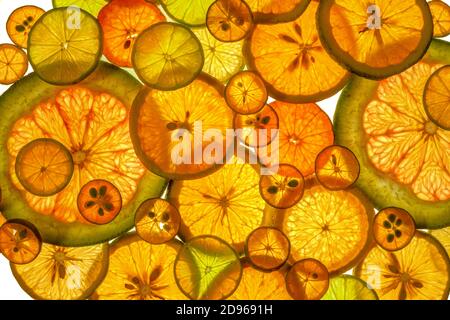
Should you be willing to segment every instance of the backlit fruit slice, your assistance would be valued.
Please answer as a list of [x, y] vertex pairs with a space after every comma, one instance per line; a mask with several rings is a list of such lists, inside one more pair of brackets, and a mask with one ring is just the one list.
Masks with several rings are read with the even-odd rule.
[[231, 244], [238, 252], [242, 252], [244, 248], [244, 243], [249, 234], [255, 229], [260, 226], [263, 218], [263, 211], [266, 204], [259, 194], [258, 186], [260, 177], [258, 170], [249, 164], [239, 163], [235, 157], [220, 170], [204, 178], [186, 181], [176, 181], [173, 185], [170, 195], [171, 202], [178, 208], [182, 219], [180, 234], [183, 239], [189, 239], [194, 236], [208, 234], [218, 236]]
[[206, 24], [207, 11], [210, 6], [215, 0], [160, 0], [159, 2], [163, 7], [168, 15], [175, 20], [181, 23], [186, 24], [190, 26], [202, 26]]
[[253, 18], [251, 10], [245, 1], [241, 0], [216, 0], [209, 8], [207, 14], [206, 24], [209, 31], [217, 40], [225, 42], [232, 42], [244, 39], [250, 32], [253, 27]]
[[303, 15], [295, 21], [281, 24], [256, 25], [251, 36], [247, 41], [244, 51], [249, 69], [257, 72], [265, 82], [270, 96], [282, 101], [297, 103], [315, 102], [330, 97], [341, 89], [345, 85], [350, 73], [342, 67], [330, 57], [323, 47], [316, 27], [315, 16], [319, 2], [312, 1]]
[[237, 74], [231, 78], [226, 87], [225, 97], [228, 104], [236, 113], [247, 115], [259, 112], [266, 104], [268, 97], [267, 90], [263, 81], [256, 73], [249, 71], [244, 71]]
[[302, 197], [304, 192], [304, 177], [298, 169], [290, 165], [280, 164], [278, 168], [271, 170], [273, 173], [272, 175], [263, 175], [260, 179], [259, 187], [262, 198], [271, 206], [280, 209], [286, 209], [291, 207], [298, 203]]
[[446, 130], [450, 130], [450, 88], [448, 84], [450, 81], [450, 64], [435, 71], [428, 80], [425, 86], [423, 101], [425, 111], [429, 118], [438, 126]]
[[189, 298], [195, 300], [218, 300], [225, 299], [231, 295], [237, 288], [241, 279], [242, 273], [242, 266], [237, 254], [231, 246], [223, 240], [219, 238], [211, 236], [201, 236], [190, 239], [179, 251], [175, 263], [175, 276], [176, 282], [180, 290]]
[[107, 59], [116, 65], [123, 67], [132, 67], [132, 52], [136, 39], [140, 33], [152, 25], [165, 20], [164, 16], [156, 5], [150, 3], [143, 0], [113, 0], [100, 11], [98, 18], [103, 31], [103, 52]]
[[428, 3], [432, 16], [434, 29], [433, 30], [433, 37], [447, 37], [450, 33], [450, 6], [443, 1], [434, 0], [429, 2]]
[[19, 284], [25, 292], [35, 299], [42, 300], [70, 300], [85, 299], [90, 296], [95, 289], [102, 281], [108, 269], [108, 254], [109, 248], [108, 244], [100, 244], [92, 246], [82, 247], [60, 247], [44, 243], [40, 253], [37, 258], [30, 263], [23, 265], [10, 264], [14, 276]]
[[[134, 214], [140, 203], [149, 198], [160, 196], [166, 184], [165, 180], [146, 171], [134, 152], [130, 137], [128, 112], [141, 86], [137, 80], [124, 71], [107, 63], [101, 62], [97, 70], [77, 86], [63, 87], [50, 85], [41, 80], [35, 73], [22, 79], [3, 94], [0, 98], [0, 144], [5, 147], [0, 148], [0, 177], [2, 191], [4, 196], [1, 210], [8, 219], [22, 219], [32, 222], [40, 232], [44, 242], [65, 246], [84, 246], [113, 239], [134, 226]], [[18, 180], [15, 171], [15, 163], [19, 151], [30, 142], [42, 138], [56, 139], [71, 152], [74, 163], [74, 172], [73, 177], [65, 189], [53, 196], [44, 198], [36, 196], [26, 191]], [[123, 205], [120, 215], [108, 225], [95, 225], [88, 223], [79, 212], [77, 205], [77, 197], [83, 185], [94, 179], [101, 179], [109, 181], [117, 187], [122, 195]]]
[[7, 85], [11, 84], [17, 81], [22, 78], [25, 74], [28, 68], [28, 61], [26, 53], [19, 48], [13, 45], [7, 44], [0, 44], [0, 84]]
[[147, 200], [141, 204], [136, 213], [135, 219], [135, 223], [137, 234], [144, 240], [152, 244], [160, 244], [165, 243], [173, 239], [177, 235], [181, 221], [180, 215], [177, 209], [169, 202], [162, 199], [156, 198]]
[[408, 245], [414, 236], [416, 230], [414, 221], [407, 211], [400, 208], [385, 208], [378, 213], [375, 217], [373, 227], [373, 233], [375, 241], [385, 250], [390, 251], [396, 251], [401, 249]]
[[167, 22], [161, 22], [151, 26], [139, 35], [135, 42], [132, 54], [132, 64], [139, 78], [149, 87], [161, 90], [173, 90], [187, 86], [194, 81], [201, 71], [204, 63], [204, 54], [200, 43], [196, 36], [187, 28], [178, 24]]
[[316, 176], [322, 185], [331, 190], [340, 190], [348, 188], [354, 184], [358, 178], [360, 170], [360, 168], [358, 160], [350, 149], [340, 146], [330, 146], [321, 151], [317, 157], [315, 163], [315, 170]]
[[[142, 91], [136, 99], [131, 112], [130, 127], [131, 136], [136, 153], [144, 165], [151, 171], [159, 175], [173, 179], [192, 179], [207, 175], [216, 170], [222, 163], [232, 139], [226, 139], [227, 134], [226, 129], [231, 129], [233, 113], [227, 105], [223, 97], [223, 85], [216, 80], [202, 73], [194, 82], [183, 88], [173, 91], [162, 91], [146, 88]], [[211, 137], [207, 136], [207, 129], [219, 130], [221, 134], [220, 143], [217, 137], [215, 142], [223, 145], [219, 150], [211, 149]]]
[[450, 257], [450, 227], [445, 228], [436, 230], [432, 230], [431, 233], [443, 246], [446, 250]]
[[54, 9], [55, 8], [64, 7], [69, 7], [71, 6], [78, 7], [88, 12], [94, 16], [95, 17], [97, 17], [99, 12], [101, 8], [108, 4], [109, 0], [52, 0]]
[[298, 300], [319, 300], [327, 291], [329, 284], [329, 276], [327, 268], [319, 261], [312, 259], [305, 259], [295, 263], [289, 270], [286, 276], [286, 286], [287, 290], [293, 299]]
[[41, 249], [42, 241], [38, 230], [31, 224], [23, 220], [10, 220], [1, 225], [0, 230], [0, 252], [11, 262], [15, 264], [26, 264], [31, 262], [38, 256]]
[[122, 205], [122, 199], [120, 191], [111, 183], [105, 180], [97, 180], [93, 180], [84, 185], [81, 189], [77, 199], [77, 206], [82, 216], [91, 223], [100, 225], [109, 223], [115, 219], [120, 212]]
[[203, 71], [207, 73], [222, 82], [226, 82], [234, 75], [243, 69], [245, 64], [244, 58], [242, 54], [243, 46], [243, 41], [231, 42], [221, 42], [214, 38], [210, 33], [207, 28], [200, 28], [198, 29], [193, 29], [194, 34], [198, 37], [202, 46], [204, 54], [204, 62]]
[[449, 205], [450, 201], [450, 184], [448, 144], [450, 140], [450, 132], [439, 128], [427, 117], [423, 104], [423, 95], [426, 82], [434, 71], [445, 64], [450, 64], [450, 44], [434, 39], [425, 59], [403, 73], [379, 82], [354, 77], [341, 96], [335, 114], [334, 125], [336, 136], [336, 144], [348, 147], [360, 161], [361, 172], [356, 184], [371, 200], [378, 209], [393, 207], [403, 208], [411, 214], [418, 228], [433, 229], [450, 225]]
[[65, 8], [57, 8], [47, 12], [38, 20], [29, 33], [28, 44], [28, 57], [34, 70], [41, 79], [48, 83], [56, 85], [65, 85], [77, 83], [84, 79], [94, 71], [100, 59], [102, 52], [102, 46], [101, 41], [102, 33], [101, 28], [97, 20], [90, 14], [82, 10], [78, 12], [76, 18], [72, 17], [73, 13]]
[[245, 250], [246, 256], [253, 266], [264, 271], [269, 271], [278, 269], [282, 267], [288, 259], [290, 251], [290, 243], [288, 238], [279, 229], [272, 227], [261, 227], [254, 230], [248, 237], [246, 241]]
[[355, 269], [355, 275], [368, 283], [376, 292], [381, 300], [446, 300], [449, 294], [450, 282], [450, 265], [449, 258], [441, 244], [430, 235], [417, 231], [416, 234], [410, 244], [401, 250], [394, 252], [385, 251], [380, 246], [375, 246], [369, 251], [364, 259]]
[[382, 79], [404, 71], [421, 59], [425, 53], [432, 39], [433, 31], [432, 17], [429, 9], [426, 0], [381, 0], [374, 3], [363, 0], [354, 1], [338, 0], [326, 0], [320, 2], [318, 17], [319, 32], [322, 42], [329, 53], [336, 57], [336, 60], [345, 65], [352, 71], [361, 76], [376, 79]]
[[314, 173], [316, 156], [325, 148], [333, 144], [334, 136], [332, 124], [327, 114], [315, 104], [298, 104], [296, 105], [277, 101], [270, 104], [278, 115], [279, 121], [278, 143], [269, 145], [258, 150], [258, 154], [263, 165], [270, 166], [277, 165], [277, 163], [271, 163], [272, 159], [279, 159], [279, 162], [292, 165], [299, 169], [305, 178]]
[[31, 29], [35, 23], [45, 12], [44, 10], [38, 7], [30, 5], [29, 5], [18, 8], [12, 12], [7, 21], [6, 26], [7, 31], [8, 35], [13, 42], [17, 45], [23, 48], [27, 47], [28, 36]]
[[252, 11], [256, 22], [261, 23], [265, 23], [272, 24], [276, 22], [285, 22], [294, 20], [302, 14], [309, 4], [311, 0], [286, 0], [282, 1], [276, 0], [246, 0]]
[[278, 135], [279, 121], [278, 116], [274, 109], [269, 105], [265, 105], [260, 111], [254, 114], [244, 115], [236, 113], [234, 117], [234, 129], [237, 131], [239, 140], [249, 147], [263, 147], [271, 143]]
[[74, 170], [74, 165], [71, 153], [66, 147], [56, 140], [45, 138], [34, 140], [21, 148], [17, 156], [15, 166], [15, 172], [18, 179], [21, 184], [28, 192], [41, 197], [48, 197], [56, 194], [61, 191], [70, 183]]
[[291, 257], [297, 261], [306, 258], [313, 258], [322, 262], [326, 267], [331, 275], [339, 274], [351, 268], [367, 251], [370, 242], [371, 226], [374, 211], [370, 204], [363, 194], [354, 188], [343, 191], [329, 191], [312, 178], [307, 180], [305, 192], [301, 201], [295, 206], [289, 209], [281, 216], [283, 231], [291, 241]]
[[91, 299], [106, 300], [181, 300], [186, 298], [178, 288], [175, 282], [174, 273], [174, 263], [177, 253], [181, 246], [180, 242], [172, 241], [166, 244], [156, 245], [149, 244], [133, 233], [124, 236], [112, 244], [109, 257], [109, 268], [106, 277], [91, 297]]
[[337, 277], [330, 279], [329, 283], [329, 287], [326, 293], [321, 300], [378, 300], [378, 297], [375, 291], [369, 287], [367, 283], [356, 277], [351, 275], [342, 275]]

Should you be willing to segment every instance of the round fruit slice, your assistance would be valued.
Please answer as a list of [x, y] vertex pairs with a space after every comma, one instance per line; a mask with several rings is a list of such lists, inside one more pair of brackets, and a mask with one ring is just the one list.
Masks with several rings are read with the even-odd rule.
[[179, 251], [175, 263], [175, 276], [176, 282], [180, 290], [189, 298], [195, 300], [220, 300], [225, 299], [231, 295], [237, 288], [241, 279], [242, 273], [242, 265], [236, 252], [224, 241], [219, 238], [211, 236], [200, 236], [192, 239], [184, 244], [184, 245]]
[[277, 0], [246, 0], [252, 11], [256, 22], [261, 23], [265, 23], [272, 24], [278, 22], [285, 22], [294, 20], [302, 14], [309, 4], [311, 0], [285, 0], [281, 1]]
[[85, 299], [90, 296], [95, 289], [101, 282], [105, 276], [108, 269], [108, 254], [109, 248], [108, 244], [101, 244], [85, 247], [60, 247], [48, 244], [43, 244], [41, 251], [37, 258], [30, 263], [23, 265], [10, 264], [14, 276], [23, 290], [33, 298], [40, 300], [70, 300]]
[[450, 130], [450, 87], [448, 87], [448, 83], [450, 83], [450, 64], [435, 71], [428, 80], [425, 86], [423, 101], [425, 111], [430, 119], [438, 126], [446, 130]]
[[7, 21], [6, 26], [7, 31], [8, 35], [13, 42], [17, 45], [23, 48], [27, 47], [28, 36], [31, 29], [35, 23], [45, 12], [44, 10], [38, 7], [30, 5], [29, 5], [18, 8], [12, 12]]
[[99, 13], [98, 18], [103, 31], [103, 52], [107, 59], [116, 65], [123, 67], [132, 67], [132, 52], [136, 39], [140, 33], [152, 25], [159, 22], [165, 21], [165, 17], [157, 7], [156, 5], [149, 3], [144, 0], [114, 0], [105, 6]]
[[290, 251], [290, 244], [289, 240], [279, 229], [272, 227], [261, 227], [254, 230], [248, 237], [246, 241], [245, 250], [246, 256], [248, 259], [255, 267], [264, 271], [269, 271], [278, 269], [282, 267], [288, 259]]
[[28, 55], [31, 65], [38, 76], [47, 83], [58, 85], [65, 85], [77, 83], [84, 79], [94, 71], [100, 59], [102, 52], [102, 48], [101, 40], [102, 34], [101, 29], [97, 20], [87, 12], [80, 10], [76, 18], [73, 17], [71, 11], [66, 8], [59, 8], [48, 11], [38, 20], [29, 33], [28, 44]]
[[174, 263], [177, 253], [181, 246], [180, 242], [174, 241], [160, 245], [152, 245], [146, 242], [133, 233], [123, 236], [112, 244], [109, 256], [109, 268], [103, 281], [91, 297], [91, 299], [102, 300], [181, 300], [186, 298], [176, 285], [173, 271]]
[[305, 259], [295, 263], [289, 270], [286, 276], [286, 286], [287, 290], [293, 299], [298, 300], [319, 300], [327, 291], [329, 284], [329, 275], [326, 267], [319, 261], [312, 259]]
[[206, 22], [207, 10], [215, 0], [158, 0], [163, 7], [168, 15], [175, 20], [181, 23], [186, 24], [190, 26], [203, 26]]
[[321, 300], [378, 300], [378, 297], [375, 291], [369, 287], [367, 283], [356, 277], [351, 275], [342, 275], [337, 277], [330, 279], [329, 283], [329, 287], [326, 293]]
[[450, 282], [450, 264], [449, 257], [440, 243], [430, 235], [418, 231], [409, 245], [403, 249], [395, 252], [386, 251], [378, 246], [374, 246], [367, 254], [363, 261], [355, 268], [355, 275], [368, 283], [376, 292], [381, 300], [446, 300], [449, 294]]
[[151, 26], [139, 35], [135, 42], [132, 54], [132, 64], [139, 78], [149, 87], [161, 90], [175, 90], [186, 86], [193, 82], [201, 71], [204, 63], [204, 57], [202, 48], [200, 43], [196, 36], [187, 28], [178, 24], [167, 22], [161, 22]]
[[222, 82], [226, 82], [234, 75], [243, 69], [245, 64], [244, 58], [242, 54], [243, 46], [243, 41], [229, 43], [219, 41], [213, 37], [206, 27], [192, 30], [199, 39], [203, 49], [205, 61], [204, 62], [203, 71], [207, 73]]
[[28, 68], [28, 61], [27, 56], [24, 51], [17, 47], [13, 45], [7, 44], [0, 44], [0, 84], [7, 85], [11, 84], [17, 81], [22, 78], [25, 74]]
[[[318, 34], [315, 17], [319, 2], [313, 1], [302, 15], [297, 20], [288, 23], [264, 25], [256, 25], [251, 36], [247, 41], [244, 51], [249, 69], [257, 72], [265, 82], [270, 96], [282, 101], [296, 103], [315, 102], [330, 97], [341, 89], [346, 83], [350, 73], [332, 59], [324, 49]], [[284, 1], [279, 4], [284, 5]]]
[[[0, 149], [0, 179], [2, 183], [3, 201], [2, 212], [9, 219], [19, 218], [32, 222], [40, 232], [44, 242], [67, 246], [81, 246], [108, 241], [133, 227], [134, 223], [134, 214], [140, 203], [149, 198], [159, 196], [166, 185], [166, 181], [146, 171], [134, 152], [129, 133], [129, 109], [141, 86], [138, 81], [126, 72], [106, 63], [101, 63], [96, 72], [76, 86], [62, 88], [45, 83], [33, 74], [19, 81], [0, 97], [0, 144], [6, 147]], [[44, 198], [36, 196], [26, 191], [19, 182], [15, 173], [15, 163], [19, 151], [30, 142], [44, 137], [57, 140], [70, 151], [74, 164], [74, 172], [73, 177], [65, 189], [53, 196]], [[106, 179], [115, 185], [120, 191], [123, 202], [121, 213], [114, 221], [106, 225], [93, 225], [88, 223], [79, 212], [76, 199], [83, 185], [94, 179]]]
[[445, 37], [450, 35], [450, 6], [443, 1], [434, 0], [429, 2], [428, 3], [432, 16], [434, 29], [433, 32], [434, 37]]
[[360, 170], [359, 162], [355, 155], [347, 148], [339, 146], [330, 146], [321, 151], [317, 157], [315, 163], [315, 170], [316, 176], [322, 185], [331, 190], [340, 190], [348, 188], [354, 184], [358, 178]]
[[[150, 170], [159, 175], [173, 179], [192, 179], [210, 174], [223, 164], [226, 153], [233, 139], [226, 139], [228, 129], [232, 127], [233, 112], [228, 107], [223, 97], [223, 85], [216, 80], [202, 73], [195, 81], [188, 86], [174, 91], [161, 91], [147, 88], [143, 89], [135, 101], [131, 112], [130, 127], [131, 136], [136, 153], [144, 165]], [[211, 132], [207, 129], [214, 129], [215, 141], [220, 147], [211, 149]], [[221, 134], [218, 138], [219, 130]]]
[[318, 25], [322, 42], [329, 53], [336, 57], [336, 60], [344, 64], [355, 73], [361, 76], [376, 79], [384, 78], [402, 72], [420, 60], [425, 53], [432, 39], [433, 31], [433, 25], [431, 13], [425, 0], [384, 0], [378, 1], [374, 4], [366, 1], [327, 0], [320, 2], [318, 14]]
[[267, 90], [263, 81], [256, 73], [249, 71], [244, 71], [237, 74], [231, 78], [226, 87], [225, 97], [228, 104], [236, 113], [247, 115], [259, 112], [266, 104], [268, 97]]
[[54, 8], [65, 7], [69, 7], [71, 6], [78, 7], [88, 12], [94, 16], [95, 17], [97, 17], [101, 8], [108, 4], [109, 0], [52, 0], [53, 2], [53, 6]]
[[1, 225], [0, 230], [0, 252], [11, 262], [15, 264], [26, 264], [31, 262], [38, 256], [41, 249], [42, 241], [39, 233], [33, 225], [23, 220], [10, 220]]
[[450, 227], [446, 227], [448, 228], [445, 228], [437, 230], [432, 230], [431, 233], [443, 246], [446, 250], [450, 257]]
[[74, 165], [71, 153], [66, 147], [56, 140], [45, 138], [34, 140], [21, 148], [16, 158], [15, 169], [15, 173], [20, 183], [28, 192], [41, 197], [48, 197], [56, 194], [63, 190], [70, 182], [74, 171]]
[[144, 240], [152, 244], [160, 244], [165, 243], [173, 239], [178, 233], [181, 221], [180, 215], [177, 209], [169, 202], [162, 199], [156, 198], [147, 200], [141, 204], [136, 213], [135, 219], [135, 223], [137, 234]]
[[450, 45], [444, 41], [434, 40], [424, 60], [399, 75], [377, 82], [355, 77], [341, 96], [335, 114], [334, 125], [337, 144], [348, 147], [360, 161], [361, 171], [356, 184], [372, 201], [378, 209], [395, 206], [404, 209], [412, 215], [418, 228], [439, 228], [450, 224], [449, 206], [450, 194], [450, 175], [448, 171], [450, 160], [448, 153], [448, 142], [450, 138], [450, 131], [442, 130], [431, 121], [424, 110], [423, 95], [426, 83], [432, 73], [444, 64], [450, 64]]

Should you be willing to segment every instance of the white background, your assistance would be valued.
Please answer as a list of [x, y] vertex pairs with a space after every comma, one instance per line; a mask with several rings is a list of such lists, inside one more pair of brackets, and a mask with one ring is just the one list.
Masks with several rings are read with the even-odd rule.
[[[10, 269], [9, 262], [0, 254], [0, 300], [27, 300], [31, 299], [20, 287], [12, 274]], [[6, 22], [10, 13], [17, 8], [26, 5], [35, 5], [40, 7], [45, 10], [47, 10], [52, 8], [51, 0], [0, 0], [0, 43], [11, 43], [6, 31]], [[336, 95], [319, 103], [320, 107], [333, 119], [335, 108], [339, 95], [339, 94]], [[0, 94], [7, 90], [9, 86], [0, 85]], [[450, 37], [448, 37], [446, 41], [450, 41]], [[444, 1], [449, 4], [450, 0]], [[28, 70], [31, 71], [31, 65]]]

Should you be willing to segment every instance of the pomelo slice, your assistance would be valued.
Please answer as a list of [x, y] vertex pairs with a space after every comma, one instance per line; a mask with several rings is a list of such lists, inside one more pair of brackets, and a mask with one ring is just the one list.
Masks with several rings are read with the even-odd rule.
[[27, 48], [28, 36], [30, 31], [36, 22], [45, 12], [44, 10], [38, 7], [29, 5], [27, 6], [23, 6], [14, 10], [8, 18], [6, 25], [8, 35], [13, 42], [17, 45], [23, 48]]

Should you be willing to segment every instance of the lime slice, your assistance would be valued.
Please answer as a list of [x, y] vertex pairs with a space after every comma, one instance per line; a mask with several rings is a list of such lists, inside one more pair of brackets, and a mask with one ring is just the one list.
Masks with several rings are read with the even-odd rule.
[[326, 293], [321, 300], [378, 300], [378, 296], [374, 290], [370, 288], [368, 284], [362, 280], [354, 276], [348, 275], [342, 275], [335, 278], [330, 279], [329, 287]]
[[202, 26], [206, 24], [206, 18], [208, 9], [215, 0], [160, 0], [160, 3], [163, 7], [168, 15], [175, 20], [182, 23], [192, 26]]
[[53, 0], [53, 7], [56, 8], [74, 6], [78, 7], [88, 12], [96, 17], [97, 17], [100, 10], [107, 4], [108, 4], [109, 0]]

